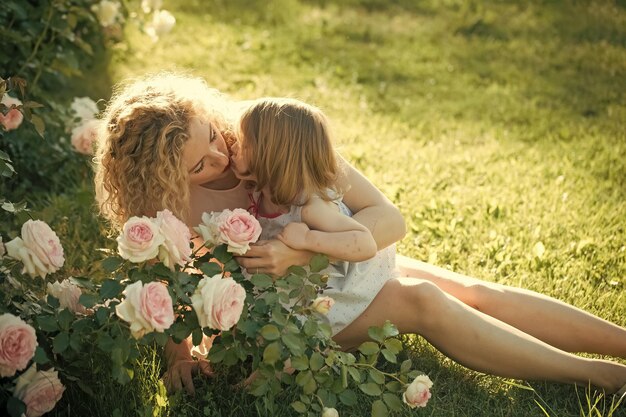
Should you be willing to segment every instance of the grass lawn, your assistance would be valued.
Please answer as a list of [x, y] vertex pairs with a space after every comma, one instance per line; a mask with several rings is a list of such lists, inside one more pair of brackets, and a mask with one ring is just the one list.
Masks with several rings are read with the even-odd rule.
[[[174, 31], [154, 45], [129, 23], [126, 42], [113, 48], [107, 76], [114, 82], [150, 71], [168, 69], [187, 70], [236, 98], [246, 99], [270, 95], [296, 97], [321, 107], [330, 117], [341, 153], [367, 175], [402, 210], [410, 230], [398, 248], [401, 253], [479, 278], [540, 291], [626, 327], [626, 5], [619, 1], [463, 1], [371, 0], [321, 1], [165, 0], [164, 5], [178, 19]], [[541, 383], [524, 384], [471, 372], [445, 358], [417, 336], [404, 339], [414, 362], [436, 382], [429, 406], [403, 415], [456, 416], [611, 416], [604, 398], [570, 386]], [[245, 416], [253, 414], [250, 398], [222, 383], [225, 377], [204, 385], [194, 399], [178, 394], [168, 399], [165, 407], [154, 407], [155, 415], [190, 416]], [[136, 415], [129, 404], [157, 404], [159, 359], [148, 351], [131, 387], [101, 386], [103, 397], [92, 415]], [[341, 416], [368, 415], [371, 401], [364, 395], [359, 409], [339, 409]], [[94, 275], [88, 252], [67, 263]], [[85, 406], [77, 391], [66, 394], [75, 413]], [[292, 416], [287, 392], [275, 416]], [[58, 196], [51, 207], [68, 203]], [[611, 415], [626, 416], [625, 406]], [[84, 227], [99, 227], [89, 220]]]

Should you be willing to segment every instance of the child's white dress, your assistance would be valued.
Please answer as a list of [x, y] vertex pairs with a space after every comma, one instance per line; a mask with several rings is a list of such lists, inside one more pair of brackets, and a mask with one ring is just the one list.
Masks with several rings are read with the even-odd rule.
[[[329, 274], [328, 286], [323, 295], [329, 296], [334, 299], [335, 303], [327, 315], [333, 334], [336, 334], [361, 315], [381, 289], [387, 280], [397, 276], [395, 265], [396, 252], [394, 244], [377, 252], [372, 259], [361, 262], [353, 262], [339, 261], [331, 264], [323, 273]], [[262, 227], [261, 240], [273, 239], [290, 222], [302, 222], [301, 214], [302, 206], [292, 206], [289, 212], [271, 217], [256, 216]], [[352, 216], [351, 210], [340, 200], [335, 201], [342, 213], [348, 216]]]

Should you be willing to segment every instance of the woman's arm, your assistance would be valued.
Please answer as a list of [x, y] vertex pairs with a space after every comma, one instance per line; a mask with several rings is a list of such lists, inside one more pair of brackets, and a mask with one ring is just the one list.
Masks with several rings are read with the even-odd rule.
[[345, 175], [340, 178], [340, 185], [347, 189], [343, 196], [343, 201], [350, 209], [354, 213], [352, 218], [367, 228], [373, 236], [379, 250], [388, 246], [402, 239], [406, 233], [406, 225], [400, 212], [386, 196], [379, 190], [364, 176], [340, 156], [340, 162], [344, 170]]
[[325, 254], [333, 258], [354, 262], [364, 261], [371, 258], [376, 254], [377, 246], [371, 234], [367, 228], [351, 218], [339, 212], [335, 204], [318, 198], [312, 198], [302, 209], [302, 223], [289, 223], [277, 237], [282, 242], [295, 249], [302, 249]]

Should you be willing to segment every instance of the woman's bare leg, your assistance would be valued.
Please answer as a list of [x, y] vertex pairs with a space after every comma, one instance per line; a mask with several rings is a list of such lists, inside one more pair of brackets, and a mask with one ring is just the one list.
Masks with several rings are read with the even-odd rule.
[[616, 391], [626, 383], [626, 366], [605, 360], [582, 358], [549, 345], [509, 325], [468, 306], [456, 298], [447, 294], [431, 282], [414, 278], [399, 278], [388, 281], [363, 314], [347, 327], [335, 336], [335, 340], [345, 349], [350, 349], [367, 339], [367, 331], [370, 326], [379, 326], [389, 319], [403, 333], [416, 333], [421, 335], [446, 355], [471, 369], [505, 377], [530, 380], [547, 380], [584, 385], [589, 383], [612, 392]]
[[402, 276], [419, 278], [430, 281], [446, 292], [464, 303], [539, 339], [555, 347], [570, 352], [586, 352], [603, 354], [626, 358], [626, 329], [556, 299], [531, 291], [484, 281], [469, 277], [413, 259], [398, 255], [397, 262]]

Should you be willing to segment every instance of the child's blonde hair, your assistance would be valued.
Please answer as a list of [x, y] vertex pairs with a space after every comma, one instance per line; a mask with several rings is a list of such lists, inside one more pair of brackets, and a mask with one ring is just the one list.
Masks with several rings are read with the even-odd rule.
[[298, 100], [282, 98], [264, 98], [255, 101], [241, 116], [238, 135], [241, 142], [241, 150], [248, 164], [248, 171], [255, 176], [258, 189], [269, 188], [273, 203], [282, 206], [305, 204], [312, 195], [317, 195], [328, 201], [334, 197], [328, 194], [329, 189], [337, 195], [342, 194], [337, 185], [339, 169], [335, 152], [332, 146], [327, 118], [319, 109]]
[[109, 220], [114, 228], [119, 229], [130, 217], [143, 215], [154, 216], [156, 212], [167, 208], [183, 221], [187, 220], [189, 208], [189, 196], [188, 173], [182, 158], [182, 149], [189, 136], [190, 120], [195, 117], [201, 117], [214, 123], [230, 144], [235, 140], [227, 114], [229, 103], [218, 91], [210, 88], [201, 79], [182, 75], [168, 74], [159, 74], [136, 80], [118, 88], [104, 113], [102, 126], [98, 136], [96, 153], [94, 159], [96, 197], [101, 214]]

